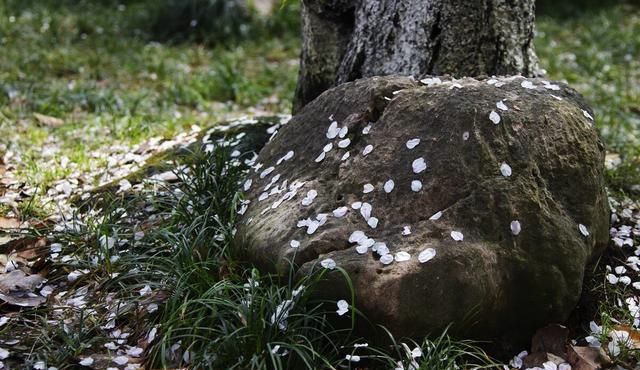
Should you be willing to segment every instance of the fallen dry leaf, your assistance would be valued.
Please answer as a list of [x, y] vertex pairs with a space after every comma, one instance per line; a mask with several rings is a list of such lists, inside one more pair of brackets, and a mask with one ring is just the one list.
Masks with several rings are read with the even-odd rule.
[[36, 290], [40, 285], [46, 281], [45, 278], [37, 274], [29, 275], [21, 270], [14, 270], [8, 273], [0, 274], [0, 293], [8, 294], [19, 291], [27, 291], [32, 292]]
[[593, 347], [575, 346], [569, 345], [567, 353], [567, 358], [572, 367], [572, 370], [600, 370], [612, 364], [610, 357], [606, 354], [602, 348], [598, 347]]
[[12, 305], [27, 307], [35, 307], [47, 301], [45, 297], [35, 294], [35, 290], [47, 280], [39, 274], [28, 274], [21, 270], [14, 270], [8, 273], [0, 274], [0, 300]]
[[9, 218], [2, 216], [0, 216], [0, 230], [4, 230], [17, 229], [21, 227], [21, 223], [18, 219], [14, 218]]
[[64, 124], [64, 121], [58, 118], [50, 116], [37, 113], [34, 113], [34, 116], [41, 124], [52, 127], [58, 127]]
[[30, 274], [38, 272], [43, 268], [46, 263], [47, 258], [49, 254], [49, 250], [46, 238], [42, 237], [25, 237], [18, 239], [14, 239], [0, 246], [0, 271], [4, 271], [8, 263], [13, 263], [13, 268], [19, 268]]
[[64, 125], [64, 121], [59, 118], [53, 117], [38, 113], [34, 113], [33, 115], [38, 121], [39, 122], [46, 126], [56, 127]]

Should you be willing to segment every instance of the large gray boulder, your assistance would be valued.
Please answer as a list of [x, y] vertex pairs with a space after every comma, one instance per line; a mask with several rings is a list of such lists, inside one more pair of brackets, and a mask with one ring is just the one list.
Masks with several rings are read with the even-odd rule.
[[[236, 234], [249, 260], [264, 270], [287, 273], [293, 264], [300, 275], [334, 263], [348, 272], [355, 288], [355, 304], [372, 322], [383, 324], [397, 336], [420, 337], [452, 325], [458, 335], [501, 342], [528, 339], [534, 330], [548, 323], [565, 321], [581, 295], [585, 267], [607, 244], [609, 212], [603, 177], [604, 149], [593, 126], [592, 113], [579, 95], [565, 85], [518, 77], [478, 80], [469, 78], [446, 81], [431, 77], [418, 82], [408, 77], [369, 77], [330, 89], [307, 106], [274, 136], [261, 152], [245, 186], [246, 200]], [[330, 300], [349, 299], [342, 274], [333, 270], [320, 294]]]

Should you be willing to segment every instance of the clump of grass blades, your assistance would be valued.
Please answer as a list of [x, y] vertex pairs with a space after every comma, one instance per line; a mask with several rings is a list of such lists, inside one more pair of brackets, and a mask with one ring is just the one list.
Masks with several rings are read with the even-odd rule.
[[241, 197], [237, 191], [240, 178], [244, 170], [239, 160], [230, 160], [227, 149], [219, 148], [211, 155], [200, 152], [193, 152], [189, 163], [178, 172], [182, 184], [176, 195], [172, 227], [159, 235], [166, 249], [147, 258], [148, 270], [157, 270], [167, 277], [165, 290], [171, 292], [163, 307], [159, 321], [162, 338], [153, 346], [150, 361], [155, 367], [189, 363], [194, 368], [256, 369], [317, 368], [329, 367], [339, 353], [339, 343], [349, 339], [348, 330], [332, 329], [327, 319], [327, 313], [320, 302], [311, 302], [309, 298], [315, 282], [322, 278], [323, 272], [282, 286], [273, 277], [260, 275], [257, 270], [244, 268], [236, 263], [233, 244], [236, 207]]

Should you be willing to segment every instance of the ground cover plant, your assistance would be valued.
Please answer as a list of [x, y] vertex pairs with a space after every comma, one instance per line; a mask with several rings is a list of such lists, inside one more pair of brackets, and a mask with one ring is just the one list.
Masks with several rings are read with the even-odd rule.
[[[367, 343], [352, 331], [333, 327], [336, 319], [350, 320], [358, 315], [356, 306], [314, 300], [312, 288], [324, 269], [302, 281], [262, 274], [244, 263], [233, 241], [236, 212], [241, 209], [243, 171], [252, 164], [253, 153], [243, 143], [252, 137], [239, 128], [256, 122], [245, 118], [214, 135], [210, 128], [219, 122], [244, 116], [288, 114], [295, 84], [299, 49], [296, 2], [287, 2], [270, 18], [262, 19], [248, 11], [232, 26], [246, 29], [239, 37], [230, 37], [224, 29], [201, 28], [207, 19], [198, 19], [193, 26], [178, 22], [173, 39], [159, 33], [153, 20], [161, 5], [144, 2], [90, 2], [6, 1], [0, 4], [0, 175], [0, 276], [22, 283], [19, 290], [0, 290], [0, 368], [167, 368], [274, 369], [323, 368], [446, 369], [496, 366], [510, 359], [492, 360], [475, 343], [460, 341], [439, 332], [420, 343], [386, 337], [384, 341]], [[587, 278], [586, 295], [571, 326], [573, 338], [581, 342], [600, 343], [620, 366], [631, 369], [638, 361], [636, 331], [640, 322], [637, 244], [640, 236], [640, 142], [640, 61], [640, 9], [633, 5], [574, 7], [573, 17], [559, 17], [547, 12], [539, 15], [536, 48], [549, 79], [566, 80], [586, 97], [595, 110], [596, 123], [608, 148], [608, 181], [613, 210], [610, 248]], [[283, 116], [260, 126], [266, 140], [287, 117]]]

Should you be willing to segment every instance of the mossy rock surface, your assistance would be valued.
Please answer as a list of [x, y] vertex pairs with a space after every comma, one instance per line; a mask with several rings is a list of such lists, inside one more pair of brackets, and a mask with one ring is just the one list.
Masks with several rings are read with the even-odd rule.
[[[239, 223], [237, 237], [250, 260], [265, 270], [286, 274], [293, 265], [303, 275], [329, 258], [350, 274], [356, 294], [355, 306], [374, 322], [385, 325], [394, 335], [416, 337], [442, 330], [451, 323], [457, 335], [503, 343], [523, 343], [542, 325], [565, 321], [580, 297], [585, 266], [605, 248], [608, 239], [609, 211], [603, 176], [604, 148], [593, 125], [591, 110], [574, 90], [560, 83], [518, 77], [478, 80], [469, 78], [453, 81], [426, 80], [422, 83], [406, 77], [373, 77], [341, 85], [322, 94], [285, 125], [261, 152], [247, 182], [247, 207]], [[333, 270], [320, 294], [329, 300], [350, 299], [341, 274]], [[393, 261], [385, 265], [377, 244], [368, 248], [348, 241], [354, 231], [363, 231], [369, 239], [386, 244]], [[348, 130], [344, 137], [329, 138], [333, 120]], [[431, 247], [436, 256], [423, 263], [418, 256]], [[321, 161], [317, 159], [330, 142], [332, 147]], [[358, 202], [372, 206], [369, 217]], [[419, 143], [410, 149], [407, 141], [419, 138]], [[384, 188], [389, 179], [395, 182], [392, 190]], [[411, 188], [414, 180], [421, 181], [421, 189]], [[428, 166], [423, 171], [420, 159]], [[292, 150], [293, 157], [283, 159]]]

